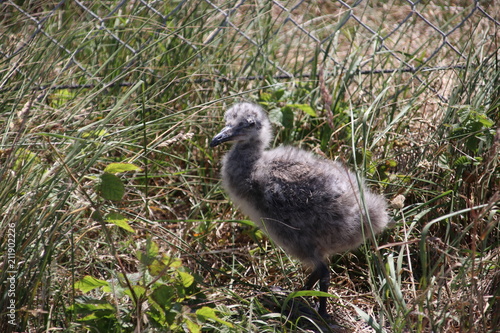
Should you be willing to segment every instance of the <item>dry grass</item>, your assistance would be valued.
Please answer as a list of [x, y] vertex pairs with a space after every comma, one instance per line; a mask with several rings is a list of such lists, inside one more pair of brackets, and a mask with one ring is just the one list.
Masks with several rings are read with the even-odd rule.
[[[500, 5], [493, 1], [481, 3], [477, 9], [464, 1], [419, 3], [413, 8], [404, 2], [361, 2], [350, 12], [338, 2], [270, 2], [265, 4], [214, 2], [222, 11], [205, 2], [151, 4], [165, 19], [136, 1], [118, 8], [115, 1], [81, 3], [105, 20], [99, 21], [77, 2], [67, 2], [52, 13], [56, 2], [47, 1], [17, 5], [9, 0], [0, 14], [0, 129], [0, 231], [6, 236], [12, 223], [16, 227], [16, 324], [9, 325], [6, 311], [0, 313], [0, 330], [41, 332], [60, 330], [71, 332], [110, 331], [248, 331], [327, 331], [325, 325], [304, 325], [312, 315], [295, 319], [279, 308], [288, 294], [303, 284], [306, 274], [299, 264], [270, 243], [227, 200], [219, 184], [219, 162], [224, 151], [208, 149], [209, 138], [221, 128], [221, 116], [228, 105], [241, 98], [262, 102], [272, 114], [292, 117], [292, 123], [276, 117], [277, 144], [289, 141], [329, 158], [339, 158], [366, 176], [370, 185], [391, 200], [402, 194], [406, 199], [404, 206], [391, 209], [397, 224], [378, 239], [356, 251], [331, 258], [332, 276], [330, 311], [343, 332], [474, 332], [493, 332], [498, 325], [499, 256], [499, 116], [498, 25], [482, 11], [499, 21]], [[142, 170], [117, 173], [126, 190], [120, 201], [106, 199], [99, 184], [105, 168], [115, 162], [133, 163]], [[87, 275], [111, 283], [122, 281], [111, 293], [100, 287], [86, 293], [74, 286]], [[120, 213], [135, 232], [126, 231], [108, 218], [111, 213]], [[307, 104], [317, 112], [316, 118], [291, 105]], [[198, 311], [205, 306], [215, 309], [217, 320]], [[1, 287], [2, 310], [9, 300], [8, 289]], [[175, 291], [167, 303], [158, 296], [159, 291]], [[0, 251], [6, 259], [9, 238], [2, 238]], [[11, 274], [3, 261], [0, 272], [3, 282]], [[76, 307], [83, 304], [95, 306], [94, 311]], [[178, 277], [194, 276], [193, 285]], [[166, 270], [158, 273], [153, 258]], [[429, 71], [422, 69], [441, 66], [448, 68]], [[156, 310], [170, 319], [158, 319]], [[295, 78], [277, 77], [291, 72]], [[42, 20], [41, 29], [33, 19]]]

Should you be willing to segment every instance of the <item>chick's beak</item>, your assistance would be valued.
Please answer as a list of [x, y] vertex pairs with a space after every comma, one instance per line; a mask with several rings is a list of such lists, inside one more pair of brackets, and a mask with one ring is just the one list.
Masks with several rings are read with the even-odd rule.
[[236, 136], [236, 132], [234, 127], [228, 126], [226, 126], [213, 138], [210, 144], [210, 147], [214, 147], [220, 145], [220, 144], [225, 142], [230, 141]]

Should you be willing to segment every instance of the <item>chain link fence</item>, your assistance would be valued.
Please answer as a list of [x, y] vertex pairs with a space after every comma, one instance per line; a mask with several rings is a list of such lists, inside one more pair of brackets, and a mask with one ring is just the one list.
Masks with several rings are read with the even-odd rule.
[[[261, 3], [253, 1], [213, 1], [209, 0], [191, 1], [89, 1], [75, 0], [49, 1], [25, 1], [7, 0], [0, 5], [1, 35], [0, 55], [3, 71], [0, 91], [7, 89], [7, 83], [14, 74], [27, 80], [30, 76], [29, 67], [23, 59], [35, 42], [57, 55], [51, 76], [55, 78], [66, 72], [72, 72], [71, 83], [53, 79], [46, 82], [33, 82], [32, 88], [67, 87], [101, 84], [131, 85], [130, 78], [123, 77], [109, 82], [103, 82], [102, 62], [87, 61], [101, 52], [98, 46], [89, 53], [89, 45], [115, 44], [121, 49], [122, 71], [144, 68], [153, 75], [162, 76], [157, 63], [152, 66], [146, 50], [169, 39], [192, 49], [193, 57], [203, 62], [214, 61], [207, 54], [215, 48], [228, 48], [224, 43], [232, 43], [231, 52], [235, 54], [233, 65], [240, 70], [224, 71], [213, 69], [203, 74], [199, 69], [196, 74], [201, 79], [213, 80], [254, 79], [263, 73], [246, 71], [258, 58], [265, 73], [279, 79], [316, 76], [315, 65], [321, 63], [320, 68], [336, 68], [335, 74], [353, 70], [361, 74], [388, 74], [398, 71], [413, 73], [413, 77], [421, 82], [425, 72], [458, 70], [480, 58], [498, 60], [500, 7], [496, 1], [351, 1], [270, 1]], [[74, 29], [82, 32], [68, 41], [66, 32]]]
[[[354, 277], [340, 293], [350, 296], [334, 310], [349, 328], [385, 324], [389, 331], [429, 331], [486, 330], [499, 323], [497, 293], [485, 290], [494, 285], [499, 233], [496, 224], [499, 132], [498, 127], [500, 0], [289, 0], [0, 0], [0, 231], [15, 237], [15, 301], [7, 287], [0, 294], [0, 331], [32, 331], [99, 327], [141, 331], [141, 325], [155, 326], [175, 322], [181, 330], [197, 317], [195, 305], [224, 304], [222, 320], [253, 330], [288, 327], [275, 313], [241, 300], [255, 295], [252, 284], [295, 286], [301, 278], [283, 267], [280, 256], [247, 260], [251, 235], [239, 231], [244, 224], [224, 223], [238, 219], [223, 199], [218, 181], [220, 167], [216, 165], [226, 149], [208, 149], [210, 138], [221, 128], [223, 106], [243, 97], [265, 104], [276, 125], [276, 143], [291, 143], [323, 156], [353, 164], [399, 207], [404, 194], [407, 203], [394, 213], [399, 222], [375, 251], [356, 259], [371, 278]], [[152, 295], [159, 290], [177, 290], [178, 270], [152, 274], [137, 252], [151, 240], [151, 248], [159, 247], [145, 258], [187, 263], [206, 283], [188, 288], [202, 297], [187, 304], [183, 286], [181, 298], [167, 295], [160, 305]], [[120, 281], [129, 275], [131, 283], [116, 292], [77, 294], [75, 280], [84, 277]], [[119, 193], [120, 201], [101, 195], [104, 176], [114, 162], [134, 163], [144, 171], [123, 172], [110, 189]], [[111, 226], [116, 219], [139, 232], [135, 234]], [[0, 253], [12, 255], [10, 241], [0, 242]], [[5, 282], [14, 269], [3, 264], [0, 279]], [[18, 327], [6, 322], [14, 310]], [[124, 297], [135, 290], [140, 291], [136, 298]], [[352, 278], [347, 272], [336, 280]], [[385, 283], [388, 273], [394, 283]], [[260, 264], [265, 270], [251, 268]]]

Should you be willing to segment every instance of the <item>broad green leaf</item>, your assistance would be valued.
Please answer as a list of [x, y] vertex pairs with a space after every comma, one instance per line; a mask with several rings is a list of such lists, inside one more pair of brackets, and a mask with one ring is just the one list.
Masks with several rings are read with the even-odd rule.
[[176, 268], [178, 268], [182, 266], [182, 262], [181, 260], [177, 258], [175, 259], [167, 258], [168, 260], [169, 267]]
[[141, 263], [147, 266], [150, 271], [152, 275], [158, 275], [166, 266], [166, 264], [162, 262], [157, 260], [157, 257], [159, 253], [159, 249], [157, 244], [149, 238], [148, 238], [146, 242], [146, 248], [145, 252], [141, 251], [142, 250], [137, 251], [137, 257]]
[[159, 287], [155, 288], [151, 295], [151, 299], [163, 308], [169, 308], [172, 300], [174, 297], [176, 292], [175, 291], [175, 287], [166, 285], [160, 285]]
[[101, 174], [101, 180], [100, 191], [101, 195], [104, 199], [116, 201], [120, 201], [125, 193], [125, 188], [121, 180], [116, 176], [112, 174], [108, 173]]
[[137, 259], [141, 262], [141, 264], [148, 266], [152, 264], [154, 260], [154, 258], [150, 258], [145, 252], [141, 250], [137, 250], [136, 255]]
[[78, 321], [82, 322], [89, 321], [98, 321], [103, 319], [104, 318], [113, 318], [115, 314], [115, 310], [111, 304], [98, 304], [92, 311], [92, 313], [83, 317], [78, 319]]
[[273, 92], [273, 96], [275, 101], [280, 101], [284, 94], [285, 94], [285, 90], [281, 89], [278, 90]]
[[314, 110], [310, 105], [306, 104], [287, 104], [287, 106], [300, 109], [309, 115], [313, 117], [315, 117], [317, 116], [315, 111]]
[[[152, 276], [157, 276], [161, 274], [165, 269], [167, 266], [162, 262], [158, 260], [154, 259], [148, 265], [147, 263], [148, 269], [149, 271]], [[149, 257], [149, 260], [151, 260], [151, 257]], [[143, 262], [143, 260], [140, 261]]]
[[74, 284], [75, 289], [77, 289], [83, 292], [84, 293], [86, 293], [94, 289], [101, 287], [105, 287], [109, 286], [107, 281], [97, 279], [91, 276], [87, 275], [82, 279]]
[[271, 122], [272, 123], [276, 124], [283, 125], [283, 114], [281, 110], [281, 109], [276, 108], [269, 110], [269, 118]]
[[207, 319], [211, 319], [223, 324], [229, 327], [233, 327], [233, 325], [232, 324], [217, 317], [217, 315], [214, 309], [204, 306], [196, 311], [196, 315]]
[[128, 219], [122, 215], [118, 213], [109, 213], [105, 218], [106, 222], [112, 223], [125, 230], [130, 232], [135, 233], [135, 231], [128, 223]]
[[480, 122], [483, 126], [487, 128], [491, 128], [495, 123], [484, 114], [477, 111], [471, 113], [471, 118], [475, 120], [476, 121]]
[[387, 160], [385, 161], [385, 165], [388, 167], [393, 168], [397, 166], [397, 161], [392, 159]]
[[139, 171], [143, 170], [139, 167], [133, 164], [129, 163], [110, 163], [104, 170], [104, 172], [113, 174], [126, 172], [129, 171]]
[[197, 333], [201, 332], [201, 326], [194, 322], [188, 319], [186, 319], [185, 322], [187, 327], [189, 331], [189, 332], [193, 333]]
[[[136, 297], [139, 298], [141, 298], [146, 293], [146, 289], [144, 286], [140, 285], [133, 285], [132, 288]], [[135, 299], [134, 298], [130, 289], [127, 288], [125, 291], [125, 294], [131, 297], [131, 299]]]
[[178, 273], [181, 279], [183, 286], [187, 288], [187, 287], [191, 286], [194, 281], [194, 277], [190, 274], [186, 272], [179, 271]]
[[156, 257], [159, 253], [159, 248], [157, 244], [150, 238], [148, 238], [146, 244], [146, 252], [148, 256], [152, 257]]
[[272, 95], [270, 93], [266, 93], [264, 92], [259, 95], [261, 96], [259, 96], [262, 101], [266, 101], [267, 102], [271, 101], [271, 99]]

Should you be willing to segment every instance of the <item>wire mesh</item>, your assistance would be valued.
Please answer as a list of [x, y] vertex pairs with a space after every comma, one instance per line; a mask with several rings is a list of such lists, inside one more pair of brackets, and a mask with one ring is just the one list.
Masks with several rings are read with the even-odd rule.
[[[214, 75], [223, 80], [254, 78], [262, 74], [245, 71], [258, 58], [266, 72], [278, 79], [317, 76], [313, 64], [319, 60], [324, 68], [336, 68], [336, 74], [351, 70], [364, 74], [391, 73], [397, 71], [415, 73], [414, 78], [423, 82], [419, 76], [423, 72], [461, 69], [467, 62], [474, 61], [474, 53], [480, 43], [483, 56], [498, 57], [499, 6], [493, 1], [362, 1], [270, 1], [263, 4], [245, 0], [233, 1], [91, 1], [73, 0], [30, 2], [7, 0], [1, 4], [0, 18], [2, 22], [0, 52], [4, 71], [0, 92], [13, 74], [30, 77], [29, 67], [23, 65], [23, 60], [35, 40], [44, 40], [58, 57], [57, 72], [72, 71], [72, 82], [33, 82], [32, 89], [43, 89], [58, 86], [73, 87], [98, 84], [113, 85], [131, 85], [126, 75], [119, 75], [111, 81], [104, 82], [95, 64], [85, 60], [99, 54], [98, 48], [90, 55], [87, 47], [92, 43], [116, 44], [124, 50], [122, 71], [145, 68], [153, 75], [162, 76], [161, 69], [150, 67], [151, 60], [143, 57], [145, 49], [157, 46], [158, 41], [174, 39], [192, 49], [195, 57], [203, 60], [211, 49], [222, 47], [220, 43], [232, 43], [232, 50], [242, 56], [233, 63], [242, 69], [230, 73], [238, 73], [237, 77], [229, 77], [221, 72], [200, 73], [200, 77]], [[81, 29], [79, 39], [70, 44], [65, 39], [66, 29]], [[197, 27], [196, 33], [181, 25], [179, 17], [189, 17], [183, 22]], [[20, 35], [15, 31], [22, 25], [29, 26], [32, 33]], [[475, 32], [478, 26], [486, 26], [487, 36], [477, 36]], [[348, 62], [354, 52], [360, 60], [353, 66]]]

